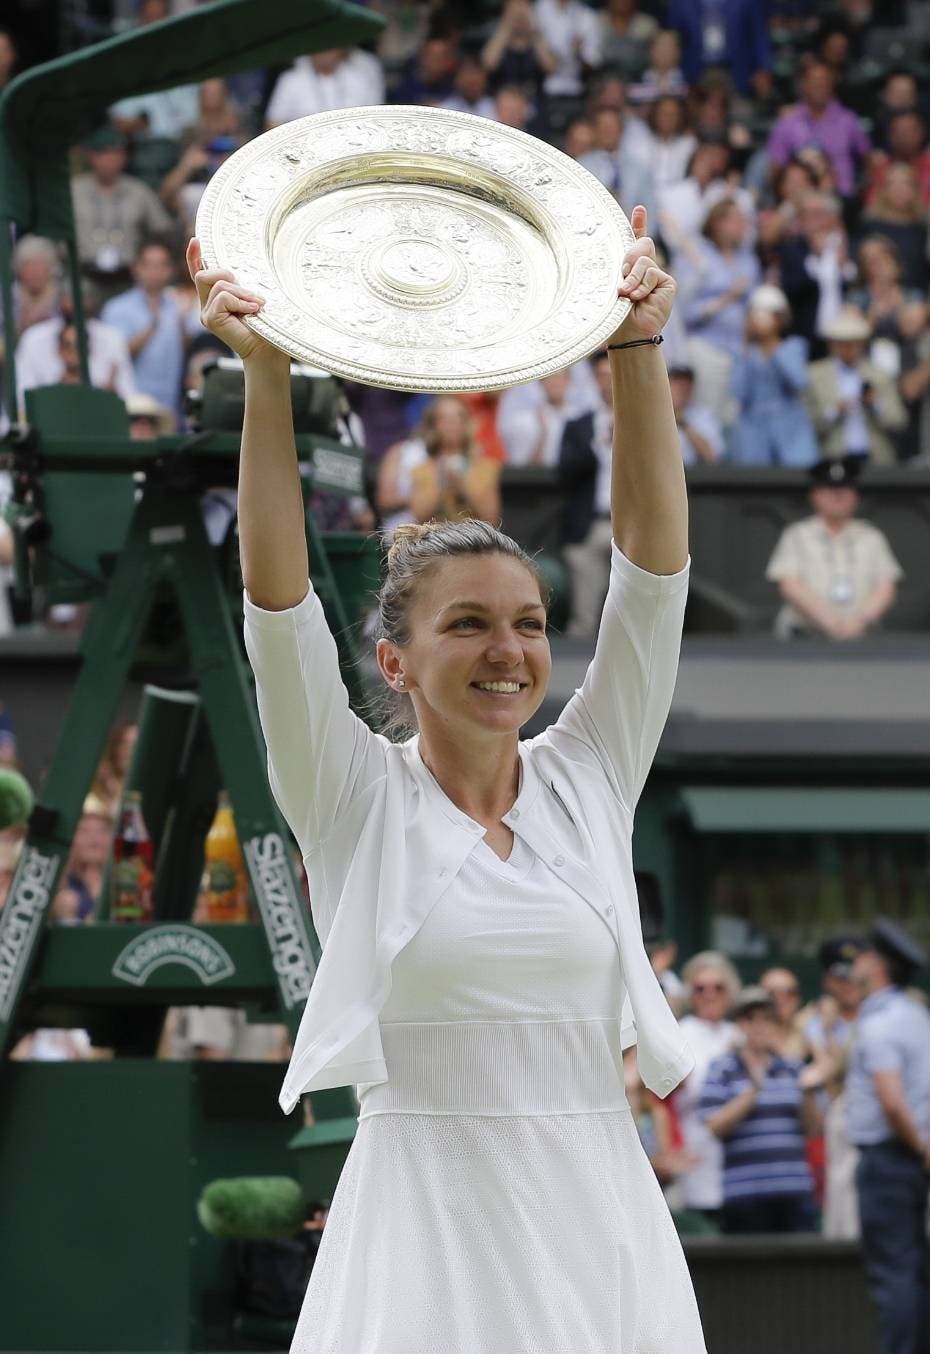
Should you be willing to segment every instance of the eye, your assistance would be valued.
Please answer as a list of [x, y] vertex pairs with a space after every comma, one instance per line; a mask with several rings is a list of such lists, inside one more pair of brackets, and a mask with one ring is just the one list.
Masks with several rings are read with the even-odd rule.
[[522, 624], [528, 625], [538, 630], [543, 631], [545, 627], [544, 623], [535, 618], [525, 618]]
[[472, 616], [461, 618], [453, 623], [452, 629], [463, 625], [475, 625], [479, 624], [478, 619]]

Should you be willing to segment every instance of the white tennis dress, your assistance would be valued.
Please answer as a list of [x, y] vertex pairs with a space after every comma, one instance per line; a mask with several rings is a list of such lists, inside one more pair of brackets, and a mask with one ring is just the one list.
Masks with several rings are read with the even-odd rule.
[[624, 1091], [619, 1020], [624, 994], [618, 949], [604, 943], [604, 921], [518, 836], [505, 863], [482, 841], [392, 967], [393, 987], [379, 1018], [389, 1080], [359, 1085], [360, 1122], [334, 1196], [292, 1345], [292, 1354], [706, 1354], [689, 1273], [664, 1198], [640, 1143]]

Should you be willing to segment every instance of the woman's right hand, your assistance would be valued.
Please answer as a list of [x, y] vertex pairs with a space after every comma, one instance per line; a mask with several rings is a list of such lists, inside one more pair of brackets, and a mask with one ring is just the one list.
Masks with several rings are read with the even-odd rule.
[[189, 242], [186, 253], [188, 268], [197, 290], [202, 324], [245, 361], [264, 355], [279, 354], [282, 361], [289, 360], [287, 356], [248, 327], [240, 316], [259, 314], [265, 300], [236, 282], [234, 275], [228, 270], [217, 269], [205, 270], [199, 241], [193, 237]]

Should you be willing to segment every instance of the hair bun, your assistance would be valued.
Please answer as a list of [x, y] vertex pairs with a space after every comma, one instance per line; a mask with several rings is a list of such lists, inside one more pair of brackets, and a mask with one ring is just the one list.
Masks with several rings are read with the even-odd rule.
[[399, 555], [405, 553], [427, 536], [433, 532], [449, 524], [444, 521], [434, 519], [424, 523], [406, 523], [398, 525], [393, 532], [390, 545], [387, 552], [387, 566], [389, 571], [394, 567]]

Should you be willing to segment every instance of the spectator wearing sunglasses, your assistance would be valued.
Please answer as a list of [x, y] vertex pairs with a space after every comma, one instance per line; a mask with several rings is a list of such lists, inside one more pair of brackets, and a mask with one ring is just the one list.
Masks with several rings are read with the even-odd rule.
[[685, 1150], [695, 1161], [682, 1178], [683, 1204], [717, 1220], [723, 1201], [723, 1146], [703, 1121], [699, 1109], [704, 1082], [710, 1064], [730, 1049], [737, 1032], [736, 1026], [726, 1017], [741, 988], [738, 974], [729, 960], [716, 951], [704, 951], [692, 957], [684, 967], [682, 977], [687, 992], [689, 1011], [681, 1020], [681, 1028], [695, 1056], [695, 1068], [677, 1090], [677, 1103]]

